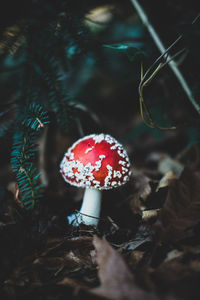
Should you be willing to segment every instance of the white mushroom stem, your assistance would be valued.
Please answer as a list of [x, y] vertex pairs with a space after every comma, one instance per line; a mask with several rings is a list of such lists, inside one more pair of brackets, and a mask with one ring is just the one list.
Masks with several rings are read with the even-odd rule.
[[96, 226], [98, 225], [100, 213], [101, 205], [101, 191], [97, 189], [94, 189], [86, 188], [84, 194], [82, 205], [80, 211], [80, 217], [83, 223], [87, 225], [91, 225]]
[[82, 205], [79, 213], [73, 214], [67, 217], [69, 223], [75, 226], [77, 226], [81, 223], [83, 223], [87, 225], [97, 226], [98, 225], [101, 207], [101, 191], [97, 189], [86, 188], [84, 193]]

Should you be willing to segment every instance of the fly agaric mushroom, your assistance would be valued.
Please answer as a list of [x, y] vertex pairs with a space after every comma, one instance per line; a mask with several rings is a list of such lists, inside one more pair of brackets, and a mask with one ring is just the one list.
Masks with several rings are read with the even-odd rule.
[[60, 166], [60, 171], [65, 181], [74, 186], [85, 188], [85, 191], [81, 208], [79, 214], [74, 214], [68, 217], [68, 221], [73, 225], [77, 226], [82, 223], [89, 225], [97, 226], [100, 214], [101, 202], [101, 190], [106, 190], [121, 186], [129, 180], [131, 174], [129, 158], [126, 152], [123, 148], [114, 138], [107, 134], [93, 134], [84, 137], [75, 142], [68, 150], [65, 154]]

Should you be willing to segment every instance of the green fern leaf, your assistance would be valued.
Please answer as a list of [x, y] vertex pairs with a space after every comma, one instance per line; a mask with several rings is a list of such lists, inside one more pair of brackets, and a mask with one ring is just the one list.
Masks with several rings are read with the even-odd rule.
[[42, 197], [42, 186], [39, 181], [40, 173], [39, 174], [34, 166], [35, 155], [37, 150], [36, 147], [36, 142], [40, 131], [43, 127], [49, 123], [47, 112], [43, 111], [43, 107], [38, 104], [34, 103], [30, 105], [26, 111], [25, 118], [21, 118], [21, 122], [19, 125], [20, 130], [14, 136], [13, 146], [13, 150], [11, 154], [11, 165], [13, 170], [16, 175], [17, 182], [20, 190], [22, 202], [27, 210], [30, 210], [34, 208], [39, 198]]

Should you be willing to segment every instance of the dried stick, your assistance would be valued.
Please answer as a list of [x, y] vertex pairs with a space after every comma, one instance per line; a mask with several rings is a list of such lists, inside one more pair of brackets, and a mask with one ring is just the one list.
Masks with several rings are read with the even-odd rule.
[[[137, 0], [130, 0], [135, 8], [143, 23], [147, 28], [156, 45], [162, 54], [166, 52], [166, 50], [164, 46], [157, 33], [149, 21], [147, 16], [145, 12]], [[193, 96], [192, 92], [187, 83], [185, 79], [179, 69], [173, 58], [172, 61], [170, 55], [168, 55], [169, 63], [169, 65], [177, 78], [182, 87], [189, 99], [192, 104], [198, 113], [200, 114], [200, 105], [198, 104]], [[196, 22], [196, 20], [199, 16], [195, 19]]]

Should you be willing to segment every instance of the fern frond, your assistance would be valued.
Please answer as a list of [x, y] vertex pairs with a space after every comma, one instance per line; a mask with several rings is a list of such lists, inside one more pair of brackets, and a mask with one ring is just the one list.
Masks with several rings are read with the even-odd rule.
[[42, 106], [38, 104], [34, 103], [32, 103], [28, 108], [25, 120], [21, 124], [36, 131], [38, 131], [42, 128], [49, 123], [48, 116], [47, 112], [43, 110]]
[[28, 168], [26, 165], [25, 167], [21, 166], [16, 176], [19, 188], [22, 195], [22, 200], [24, 207], [28, 210], [30, 210], [34, 208], [39, 198], [42, 197], [42, 186], [39, 182], [39, 179], [40, 173], [37, 174], [36, 167], [35, 169], [31, 163]]
[[39, 174], [34, 166], [35, 157], [37, 149], [36, 148], [36, 142], [40, 131], [43, 127], [49, 123], [47, 112], [42, 110], [44, 109], [39, 104], [33, 103], [28, 108], [26, 111], [25, 118], [21, 120], [21, 123], [19, 124], [20, 132], [15, 133], [14, 137], [13, 146], [13, 150], [11, 154], [11, 165], [13, 170], [16, 175], [17, 182], [19, 187], [22, 199], [24, 206], [27, 210], [33, 209], [38, 200], [42, 195], [42, 186], [39, 180], [40, 172]]
[[34, 160], [36, 151], [35, 147], [36, 137], [33, 131], [27, 131], [23, 133], [16, 133], [13, 138], [13, 150], [11, 154], [11, 164], [12, 168], [15, 173], [18, 173], [19, 169], [22, 168], [26, 167], [26, 168], [30, 166], [30, 162]]
[[60, 74], [59, 65], [55, 57], [51, 56], [49, 59], [48, 56], [44, 58], [44, 62], [46, 61], [46, 63], [45, 63], [40, 64], [41, 69], [43, 77], [48, 87], [48, 98], [50, 105], [56, 116], [57, 121], [61, 129], [66, 132], [69, 128], [69, 125], [72, 120], [74, 115], [75, 109], [69, 102], [71, 100], [70, 96], [67, 95], [67, 92], [63, 85]]

